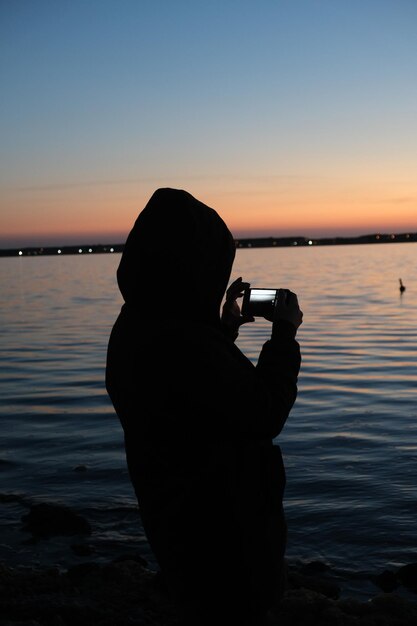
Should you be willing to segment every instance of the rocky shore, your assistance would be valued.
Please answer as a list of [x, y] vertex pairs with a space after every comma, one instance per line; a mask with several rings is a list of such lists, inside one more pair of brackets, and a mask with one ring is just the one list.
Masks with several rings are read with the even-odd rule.
[[[175, 612], [158, 580], [158, 575], [147, 568], [139, 557], [134, 560], [116, 560], [105, 565], [90, 562], [73, 567], [64, 572], [54, 568], [44, 569], [0, 567], [0, 626], [117, 626], [181, 626]], [[392, 593], [378, 593], [370, 602], [361, 602], [351, 599], [338, 599], [338, 587], [328, 579], [315, 575], [303, 573], [290, 568], [288, 588], [282, 601], [274, 609], [270, 617], [270, 625], [294, 626], [415, 626], [417, 622], [417, 604]]]
[[[181, 626], [179, 621], [163, 587], [157, 572], [151, 570], [143, 557], [139, 555], [124, 556], [103, 564], [89, 560], [88, 543], [73, 543], [86, 562], [64, 569], [53, 567], [10, 567], [6, 564], [0, 564], [0, 626]], [[337, 578], [328, 566], [323, 562], [288, 563], [288, 581], [284, 597], [270, 614], [270, 626], [417, 626], [417, 599], [413, 599], [417, 589], [417, 562], [406, 565], [395, 571], [386, 571], [374, 576], [375, 595], [368, 602], [350, 598], [342, 598]], [[64, 507], [37, 505], [23, 519], [27, 530], [35, 537], [44, 539], [59, 534], [89, 537], [90, 527], [83, 518]]]

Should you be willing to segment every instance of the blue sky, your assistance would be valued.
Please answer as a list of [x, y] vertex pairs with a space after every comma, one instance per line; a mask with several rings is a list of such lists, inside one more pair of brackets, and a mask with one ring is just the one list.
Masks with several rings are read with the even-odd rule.
[[381, 214], [386, 228], [408, 228], [417, 230], [416, 123], [417, 2], [409, 0], [322, 0], [230, 1], [2, 0], [0, 4], [0, 64], [2, 86], [0, 202], [1, 218], [0, 242], [45, 238], [90, 236], [105, 234], [122, 237], [155, 187], [166, 185], [184, 187], [221, 212], [237, 234], [321, 233], [376, 230]]

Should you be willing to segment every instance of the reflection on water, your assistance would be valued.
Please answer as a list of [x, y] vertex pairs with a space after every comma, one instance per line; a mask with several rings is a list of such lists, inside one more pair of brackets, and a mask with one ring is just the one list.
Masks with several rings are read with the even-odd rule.
[[[254, 287], [288, 288], [298, 293], [305, 320], [298, 334], [303, 357], [297, 402], [280, 439], [287, 470], [286, 508], [289, 526], [288, 557], [325, 560], [342, 572], [367, 572], [417, 560], [417, 534], [415, 522], [417, 510], [417, 313], [417, 243], [306, 248], [238, 249], [232, 279], [241, 276]], [[56, 499], [81, 509], [93, 523], [98, 554], [147, 547], [139, 532], [136, 505], [125, 467], [121, 431], [104, 390], [104, 365], [108, 335], [121, 304], [114, 276], [120, 255], [98, 255], [89, 257], [7, 258], [0, 260], [0, 280], [2, 289], [0, 379], [3, 391], [2, 431], [5, 444], [0, 452], [3, 492], [16, 496], [0, 506], [0, 517], [4, 538], [0, 556], [14, 563], [45, 558], [45, 547], [23, 546], [15, 524], [30, 499]], [[258, 320], [242, 329], [237, 343], [254, 362], [270, 331], [269, 322]], [[46, 548], [50, 559], [67, 558], [56, 541]], [[399, 276], [407, 287], [403, 294], [399, 289]], [[88, 468], [83, 472], [73, 471], [80, 464]]]

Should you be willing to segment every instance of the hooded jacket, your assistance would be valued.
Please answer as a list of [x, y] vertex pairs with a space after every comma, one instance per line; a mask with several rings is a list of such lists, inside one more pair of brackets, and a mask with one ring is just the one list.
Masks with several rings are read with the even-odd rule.
[[[222, 327], [220, 308], [230, 276], [235, 253], [233, 237], [218, 214], [185, 191], [160, 188], [155, 192], [138, 218], [128, 237], [117, 273], [118, 284], [125, 303], [113, 328], [108, 347], [106, 387], [124, 430], [128, 466], [146, 534], [176, 602], [185, 612], [197, 614], [207, 603], [205, 587], [208, 579], [212, 581], [210, 606], [232, 604], [247, 598], [246, 616], [269, 604], [280, 576], [285, 543], [285, 526], [282, 514], [282, 500], [285, 478], [280, 451], [271, 441], [281, 430], [296, 398], [300, 355], [293, 327], [287, 322], [263, 345], [256, 367], [245, 357]], [[203, 617], [194, 617], [194, 623], [205, 623]]]

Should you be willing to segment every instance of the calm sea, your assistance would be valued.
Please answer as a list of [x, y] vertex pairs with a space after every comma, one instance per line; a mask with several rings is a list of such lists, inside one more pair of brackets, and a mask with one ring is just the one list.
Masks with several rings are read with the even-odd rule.
[[[288, 480], [285, 503], [289, 528], [288, 559], [321, 560], [329, 564], [345, 583], [346, 593], [360, 595], [377, 591], [363, 580], [370, 574], [417, 560], [417, 243], [346, 246], [238, 250], [232, 278], [241, 276], [255, 286], [289, 288], [298, 293], [305, 320], [298, 334], [303, 356], [298, 399], [279, 441], [284, 455]], [[92, 558], [103, 561], [135, 550], [153, 561], [141, 529], [135, 499], [125, 466], [122, 433], [104, 389], [105, 354], [110, 330], [122, 303], [114, 278], [120, 255], [91, 255], [39, 258], [4, 258], [0, 260], [1, 305], [0, 310], [1, 351], [0, 356], [1, 405], [0, 494], [0, 559], [10, 564], [58, 564], [64, 567], [84, 560], [69, 548], [75, 538], [59, 538], [32, 543], [21, 528], [21, 517], [32, 502], [58, 502], [73, 507], [89, 519], [94, 532], [86, 541], [94, 551]], [[260, 320], [242, 329], [238, 346], [255, 362], [263, 342], [269, 337], [270, 325]], [[397, 278], [402, 277], [407, 290], [401, 295]]]

